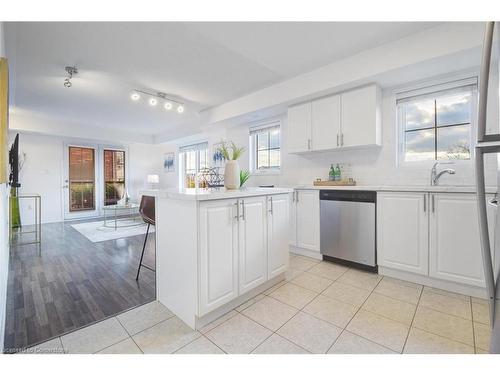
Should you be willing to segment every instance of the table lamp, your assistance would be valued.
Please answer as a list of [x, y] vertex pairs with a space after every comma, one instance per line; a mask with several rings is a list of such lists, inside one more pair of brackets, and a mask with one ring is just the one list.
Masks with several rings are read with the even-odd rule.
[[157, 189], [159, 184], [159, 175], [153, 174], [147, 176], [147, 183], [148, 183], [150, 188], [153, 189]]

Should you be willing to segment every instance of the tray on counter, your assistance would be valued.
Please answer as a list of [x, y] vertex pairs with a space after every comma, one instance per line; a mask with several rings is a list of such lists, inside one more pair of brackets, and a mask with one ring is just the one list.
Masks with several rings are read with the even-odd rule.
[[314, 187], [315, 186], [355, 186], [356, 184], [356, 182], [352, 180], [331, 181], [327, 180], [323, 181], [324, 180], [318, 181], [317, 180], [313, 182]]

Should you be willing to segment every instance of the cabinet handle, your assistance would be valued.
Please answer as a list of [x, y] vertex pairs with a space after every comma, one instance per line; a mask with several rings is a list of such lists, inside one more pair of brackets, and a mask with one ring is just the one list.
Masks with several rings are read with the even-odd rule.
[[239, 202], [237, 199], [236, 203], [233, 204], [236, 206], [236, 216], [232, 217], [235, 219], [239, 221], [239, 216], [240, 218], [239, 211]]
[[341, 146], [345, 145], [344, 144], [344, 135], [342, 132], [341, 137]]
[[423, 207], [424, 213], [426, 212], [427, 208], [427, 196], [428, 195], [424, 194], [424, 202]]
[[273, 214], [273, 197], [271, 197], [273, 196], [269, 197], [270, 201], [270, 210], [269, 212], [272, 216]]
[[339, 135], [337, 132], [337, 148], [339, 145]]
[[436, 212], [435, 211], [435, 197], [436, 196], [432, 195], [432, 213]]
[[311, 148], [311, 139], [308, 139], [308, 150], [312, 149]]
[[297, 190], [296, 195], [296, 202], [299, 202], [299, 193]]
[[242, 215], [241, 216], [242, 220], [245, 220], [246, 214], [246, 210], [244, 200], [241, 200], [242, 211]]

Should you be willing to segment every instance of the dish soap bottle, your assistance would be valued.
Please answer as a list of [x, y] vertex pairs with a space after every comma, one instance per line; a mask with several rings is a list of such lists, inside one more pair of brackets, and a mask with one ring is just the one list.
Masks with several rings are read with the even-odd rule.
[[339, 164], [337, 163], [334, 171], [334, 175], [335, 181], [341, 181], [341, 170]]
[[334, 181], [335, 179], [335, 170], [333, 164], [331, 164], [331, 167], [329, 171], [329, 181]]

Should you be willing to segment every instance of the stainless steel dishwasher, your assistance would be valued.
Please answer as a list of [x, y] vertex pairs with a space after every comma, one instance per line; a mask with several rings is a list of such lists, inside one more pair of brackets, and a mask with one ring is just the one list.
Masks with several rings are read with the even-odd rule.
[[370, 271], [377, 272], [376, 255], [376, 192], [372, 191], [338, 190], [320, 190], [320, 248], [323, 259], [345, 264]]

